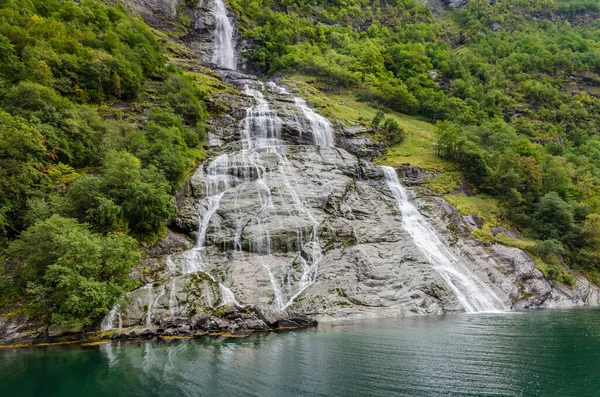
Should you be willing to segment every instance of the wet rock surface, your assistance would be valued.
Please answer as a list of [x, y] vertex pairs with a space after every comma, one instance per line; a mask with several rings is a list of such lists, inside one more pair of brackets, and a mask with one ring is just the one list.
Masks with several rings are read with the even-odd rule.
[[[447, 202], [439, 197], [423, 195], [419, 196], [415, 195], [415, 200], [421, 210], [428, 218], [431, 223], [471, 269], [497, 291], [509, 299], [511, 310], [517, 310], [539, 308], [562, 308], [600, 304], [600, 289], [582, 276], [576, 276], [575, 284], [571, 287], [546, 278], [537, 268], [532, 258], [525, 252], [520, 249], [495, 243], [486, 243], [471, 237], [467, 229], [472, 228], [472, 220], [462, 216]], [[512, 237], [516, 232], [499, 226], [494, 233], [504, 233]]]
[[[411, 315], [441, 314], [465, 309], [403, 226], [403, 218], [381, 168], [369, 162], [383, 151], [383, 144], [368, 140], [368, 128], [325, 123], [306, 103], [296, 98], [292, 87], [260, 82], [254, 76], [233, 70], [217, 69], [223, 80], [240, 90], [238, 94], [224, 93], [221, 102], [229, 104], [226, 113], [209, 121], [207, 145], [211, 154], [175, 197], [180, 211], [165, 238], [146, 250], [147, 258], [133, 274], [146, 285], [132, 292], [94, 329], [111, 330], [101, 337], [119, 339], [213, 335], [222, 336], [246, 336], [250, 333], [311, 326], [326, 320]], [[518, 249], [471, 239], [469, 230], [482, 228], [482, 220], [475, 214], [464, 216], [441, 197], [428, 196], [420, 185], [431, 175], [407, 164], [396, 170], [404, 184], [412, 189], [415, 204], [454, 254], [510, 308], [566, 307], [600, 303], [599, 289], [580, 276], [571, 288], [546, 280], [526, 253]], [[43, 341], [83, 335], [87, 330], [37, 328], [24, 317], [0, 318], [0, 339], [7, 341]], [[214, 24], [209, 0], [194, 11], [197, 18], [186, 40], [204, 62], [209, 62]], [[158, 15], [172, 16], [177, 0], [128, 0], [129, 7], [142, 7], [141, 14], [151, 22]], [[514, 236], [509, 229], [495, 228], [492, 232]], [[457, 7], [461, 2], [443, 2]]]
[[[212, 209], [206, 200], [214, 180], [215, 158], [219, 169], [219, 182], [230, 186], [219, 199], [219, 203], [204, 231], [205, 247], [196, 259], [207, 276], [198, 292], [190, 293], [183, 280], [190, 275], [179, 275], [172, 279], [172, 287], [167, 283], [153, 289], [152, 298], [137, 298], [132, 300], [156, 302], [150, 311], [150, 324], [158, 323], [165, 313], [173, 311], [173, 296], [176, 301], [175, 319], [187, 319], [195, 317], [194, 310], [218, 311], [225, 302], [217, 285], [224, 285], [235, 296], [236, 302], [272, 316], [269, 324], [295, 324], [282, 317], [287, 309], [320, 320], [426, 314], [438, 314], [464, 310], [444, 281], [428, 262], [402, 226], [401, 215], [386, 185], [381, 169], [343, 149], [340, 144], [344, 137], [357, 136], [364, 132], [360, 128], [334, 129], [336, 147], [316, 147], [305, 123], [289, 95], [266, 85], [261, 89], [270, 106], [269, 110], [281, 123], [281, 138], [287, 144], [276, 149], [269, 147], [242, 149], [240, 124], [252, 99], [245, 95], [222, 121], [214, 120], [209, 136], [225, 144], [213, 148], [212, 158], [195, 173], [180, 201], [180, 215], [176, 223], [191, 237], [197, 239], [203, 220]], [[476, 213], [464, 217], [440, 197], [414, 197], [418, 206], [456, 255], [512, 309], [598, 304], [598, 290], [581, 278], [572, 290], [546, 280], [528, 255], [518, 249], [483, 243], [470, 237], [469, 229], [481, 228], [483, 222]], [[419, 185], [431, 175], [407, 164], [396, 170], [404, 183], [420, 191]], [[317, 232], [320, 256], [315, 277], [307, 285], [303, 284], [304, 267], [315, 258], [314, 242], [306, 237]], [[139, 324], [149, 304], [140, 303], [137, 311], [130, 309], [123, 313], [125, 326]], [[193, 254], [189, 250], [170, 255], [176, 269], [184, 269]], [[238, 88], [258, 82], [231, 71], [226, 77]], [[221, 325], [233, 326], [231, 332], [239, 328], [228, 319], [221, 319]], [[263, 323], [253, 318], [251, 323], [260, 329]], [[497, 229], [506, 234], [511, 231]]]
[[[220, 142], [213, 146], [210, 160], [200, 166], [178, 197], [179, 215], [174, 222], [178, 230], [197, 242], [194, 249], [183, 247], [178, 253], [163, 249], [165, 254], [155, 259], [163, 266], [145, 286], [129, 294], [129, 303], [118, 311], [119, 323], [126, 329], [144, 326], [172, 335], [190, 332], [242, 332], [313, 325], [315, 319], [357, 318], [423, 314], [439, 314], [462, 309], [439, 275], [430, 266], [401, 226], [400, 213], [386, 186], [381, 169], [338, 146], [347, 137], [355, 137], [365, 132], [358, 128], [347, 130], [331, 127], [336, 146], [315, 146], [318, 136], [311, 132], [311, 123], [286, 88], [258, 82], [241, 73], [228, 71], [223, 78], [243, 90], [222, 118], [212, 120], [208, 142]], [[252, 120], [275, 123], [279, 135], [267, 138], [282, 141], [280, 145], [249, 144], [244, 138], [244, 125], [257, 94], [247, 90], [247, 86], [256, 88], [268, 103], [268, 110]], [[237, 314], [228, 315], [232, 307]]]

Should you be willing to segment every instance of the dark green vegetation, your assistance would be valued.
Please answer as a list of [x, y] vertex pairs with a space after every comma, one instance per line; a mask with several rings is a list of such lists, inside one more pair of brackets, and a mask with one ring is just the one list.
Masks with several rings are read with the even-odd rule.
[[[288, 1], [230, 0], [238, 15], [243, 34], [259, 46], [245, 55], [266, 73], [295, 72], [313, 76], [326, 90], [352, 92], [359, 99], [387, 109], [422, 117], [437, 123], [436, 143], [438, 155], [459, 165], [464, 176], [477, 191], [499, 199], [501, 219], [537, 241], [532, 251], [540, 252], [551, 276], [563, 263], [596, 276], [600, 270], [600, 136], [600, 3], [588, 0], [503, 0], [491, 5], [489, 1], [473, 0], [464, 8], [434, 15], [428, 6], [415, 0], [369, 1], [350, 0], [345, 2], [293, 0]], [[396, 141], [393, 134], [387, 138], [390, 143]]]
[[153, 242], [165, 229], [166, 221], [177, 212], [172, 196], [201, 152], [206, 114], [203, 102], [206, 92], [173, 66], [164, 67], [166, 60], [152, 31], [138, 18], [132, 17], [121, 6], [109, 7], [99, 0], [68, 1], [50, 0], [0, 0], [0, 258], [3, 262], [0, 274], [0, 307], [47, 322], [81, 324], [103, 316], [119, 297], [133, 286], [128, 274], [141, 258], [137, 243]]

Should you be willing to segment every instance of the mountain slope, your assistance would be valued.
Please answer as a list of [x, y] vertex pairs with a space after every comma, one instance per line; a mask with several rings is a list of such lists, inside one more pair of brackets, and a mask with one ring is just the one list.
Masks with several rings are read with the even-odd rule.
[[[166, 220], [175, 214], [169, 195], [176, 192], [179, 215], [134, 273], [139, 287], [109, 313], [111, 327], [118, 316], [125, 326], [143, 326], [152, 332], [191, 333], [259, 330], [311, 323], [298, 312], [327, 318], [436, 313], [461, 310], [461, 305], [405, 230], [381, 170], [367, 162], [388, 146], [378, 163], [398, 165], [407, 161], [422, 168], [401, 167], [405, 182], [416, 184], [417, 203], [446, 242], [451, 241], [471, 271], [499, 295], [507, 308], [567, 306], [598, 302], [597, 289], [566, 267], [579, 268], [593, 277], [596, 271], [595, 136], [586, 130], [585, 139], [574, 142], [597, 118], [594, 86], [596, 42], [589, 18], [597, 11], [592, 4], [577, 2], [573, 9], [560, 5], [539, 16], [538, 4], [513, 3], [523, 11], [518, 15], [504, 3], [471, 2], [466, 8], [434, 16], [426, 5], [414, 2], [333, 5], [329, 4], [232, 2], [229, 18], [240, 23], [233, 31], [241, 68], [270, 74], [286, 72], [285, 87], [260, 84], [254, 77], [221, 69], [218, 76], [197, 61], [210, 62], [216, 31], [210, 0], [199, 5], [155, 0], [147, 4], [129, 0], [125, 4], [139, 11], [155, 29], [152, 33], [138, 20], [130, 18], [158, 55], [144, 72], [145, 56], [135, 55], [135, 39], [125, 35], [126, 45], [113, 44], [111, 32], [126, 15], [121, 7], [104, 9], [98, 2], [52, 4], [46, 9], [36, 2], [29, 4], [30, 20], [2, 24], [8, 38], [7, 72], [13, 70], [5, 102], [8, 115], [40, 132], [29, 132], [29, 142], [47, 143], [48, 127], [14, 105], [18, 86], [64, 104], [80, 101], [87, 112], [104, 114], [103, 131], [80, 160], [70, 159], [65, 149], [31, 147], [32, 154], [51, 149], [49, 159], [34, 165], [59, 181], [59, 187], [40, 193], [40, 202], [26, 202], [13, 218], [22, 223], [10, 233], [3, 281], [11, 295], [2, 304], [14, 313], [2, 325], [3, 334], [19, 333], [14, 315], [54, 324], [96, 325], [124, 290], [136, 287], [126, 274], [140, 259], [133, 238], [150, 243], [165, 231]], [[34, 29], [38, 19], [88, 33], [79, 40], [102, 70], [105, 61], [108, 79], [94, 89], [80, 86], [90, 65], [74, 71], [75, 81], [61, 79], [66, 51], [58, 47], [31, 61], [41, 70], [26, 78], [18, 71], [34, 49], [14, 47], [19, 35], [33, 28], [35, 47], [59, 45], [47, 31]], [[253, 101], [276, 108], [266, 119], [281, 124], [281, 138], [290, 149], [255, 146], [244, 137], [264, 130], [243, 127], [253, 120]], [[309, 134], [316, 116], [298, 97], [299, 93], [333, 121], [338, 149], [321, 145]], [[143, 65], [129, 90], [121, 88], [121, 69], [111, 69], [115, 48]], [[211, 158], [178, 190], [201, 155], [206, 124]], [[97, 27], [76, 12], [90, 7], [104, 10], [109, 21]], [[210, 196], [210, 177], [235, 178], [220, 195]], [[561, 26], [554, 18], [566, 12], [573, 25]], [[442, 194], [466, 214], [462, 215], [434, 194]], [[556, 37], [540, 41], [540, 32], [555, 30]], [[526, 248], [536, 262], [522, 251], [489, 242]], [[519, 239], [513, 228], [539, 240]], [[77, 303], [77, 295], [90, 297], [88, 306]], [[18, 305], [23, 292], [34, 304]], [[41, 258], [44, 252], [60, 252], [57, 258]], [[270, 314], [269, 307], [288, 311]], [[163, 68], [161, 53], [170, 60]]]

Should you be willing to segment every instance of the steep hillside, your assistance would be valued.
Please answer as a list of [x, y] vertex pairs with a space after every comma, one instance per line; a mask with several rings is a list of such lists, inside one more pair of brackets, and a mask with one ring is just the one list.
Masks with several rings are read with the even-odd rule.
[[54, 1], [0, 2], [0, 43], [3, 47], [0, 101], [4, 145], [2, 209], [3, 255], [0, 337], [6, 340], [43, 340], [71, 332], [103, 330], [92, 338], [248, 333], [311, 324], [322, 319], [509, 310], [536, 307], [563, 307], [599, 303], [599, 290], [585, 279], [598, 279], [600, 206], [599, 101], [597, 94], [600, 49], [594, 2], [416, 2], [305, 2], [128, 0], [107, 5], [99, 1]]
[[207, 114], [206, 100], [211, 89], [205, 81], [198, 82], [173, 65], [165, 66], [165, 53], [151, 29], [139, 18], [130, 14], [122, 6], [108, 7], [101, 1], [32, 1], [0, 1], [0, 257], [2, 261], [0, 276], [0, 308], [14, 316], [25, 316], [44, 323], [87, 323], [104, 315], [123, 294], [138, 284], [129, 274], [142, 258], [141, 245], [154, 242], [165, 233], [167, 221], [178, 211], [171, 197], [202, 156]]
[[[598, 3], [590, 1], [497, 1], [472, 1], [436, 7], [435, 16], [427, 5], [414, 1], [333, 4], [328, 2], [264, 3], [250, 0], [230, 2], [239, 20], [242, 37], [254, 44], [244, 55], [265, 73], [301, 73], [312, 77], [311, 85], [326, 93], [335, 101], [335, 95], [355, 99], [389, 113], [398, 112], [423, 118], [435, 124], [435, 129], [423, 128], [421, 136], [430, 141], [429, 150], [415, 150], [414, 139], [392, 147], [381, 161], [396, 165], [414, 155], [415, 165], [425, 165], [420, 156], [435, 149], [437, 156], [457, 165], [469, 185], [462, 191], [475, 194], [489, 204], [498, 203], [493, 222], [515, 229], [532, 240], [526, 244], [548, 274], [554, 276], [565, 273], [565, 265], [582, 270], [592, 278], [597, 278], [600, 248], [597, 243], [600, 206], [600, 167], [598, 125], [600, 121]], [[454, 174], [440, 177], [434, 183], [438, 193], [450, 193], [462, 185], [461, 178]], [[452, 196], [453, 203], [469, 209], [483, 201]], [[486, 241], [494, 238], [490, 232], [480, 232], [476, 235]], [[371, 120], [358, 120], [367, 126]], [[429, 171], [437, 167], [430, 162]]]

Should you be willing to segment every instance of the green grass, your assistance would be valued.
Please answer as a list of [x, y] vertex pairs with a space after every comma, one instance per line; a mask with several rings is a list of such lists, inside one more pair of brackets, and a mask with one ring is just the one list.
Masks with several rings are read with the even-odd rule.
[[575, 284], [576, 279], [574, 275], [570, 273], [568, 269], [562, 265], [551, 265], [536, 257], [533, 257], [535, 264], [537, 269], [541, 271], [546, 278], [551, 278], [555, 282], [561, 283], [572, 288]]
[[[437, 156], [434, 141], [435, 125], [398, 112], [387, 112], [386, 116], [394, 119], [406, 132], [406, 137], [402, 143], [386, 148], [384, 155], [374, 161], [376, 164], [394, 166], [396, 167], [406, 163], [419, 167], [431, 172], [457, 171], [456, 165]], [[285, 78], [283, 82], [300, 90], [303, 96], [325, 116], [332, 120], [339, 120], [346, 124], [353, 125], [361, 124], [368, 127], [379, 109], [365, 102], [358, 101], [351, 90], [328, 90], [327, 86], [318, 82], [313, 78], [301, 75], [295, 75]], [[371, 139], [378, 140], [378, 136], [372, 134]]]
[[497, 199], [484, 194], [469, 196], [462, 194], [447, 194], [442, 197], [455, 207], [462, 215], [469, 215], [475, 212], [489, 226], [496, 226], [501, 224], [499, 216], [499, 203]]
[[484, 194], [469, 196], [461, 194], [446, 194], [442, 197], [456, 208], [458, 212], [464, 215], [469, 215], [476, 213], [483, 221], [482, 229], [471, 230], [471, 236], [482, 241], [498, 243], [507, 246], [515, 247], [525, 250], [534, 244], [534, 240], [528, 240], [510, 237], [500, 233], [495, 236], [493, 234], [491, 228], [497, 226], [503, 226], [510, 229], [512, 226], [503, 220], [500, 214], [499, 203], [497, 199]]
[[[224, 93], [236, 94], [240, 91], [225, 81], [221, 77], [211, 70], [194, 64], [194, 70], [186, 70], [185, 75], [189, 77], [202, 87], [208, 90], [209, 94]], [[185, 63], [180, 65], [185, 69], [187, 69]]]
[[441, 173], [432, 178], [428, 178], [424, 185], [430, 189], [432, 193], [441, 195], [442, 194], [447, 194], [460, 187], [463, 181], [463, 176], [461, 172], [455, 171], [450, 171], [448, 172]]

